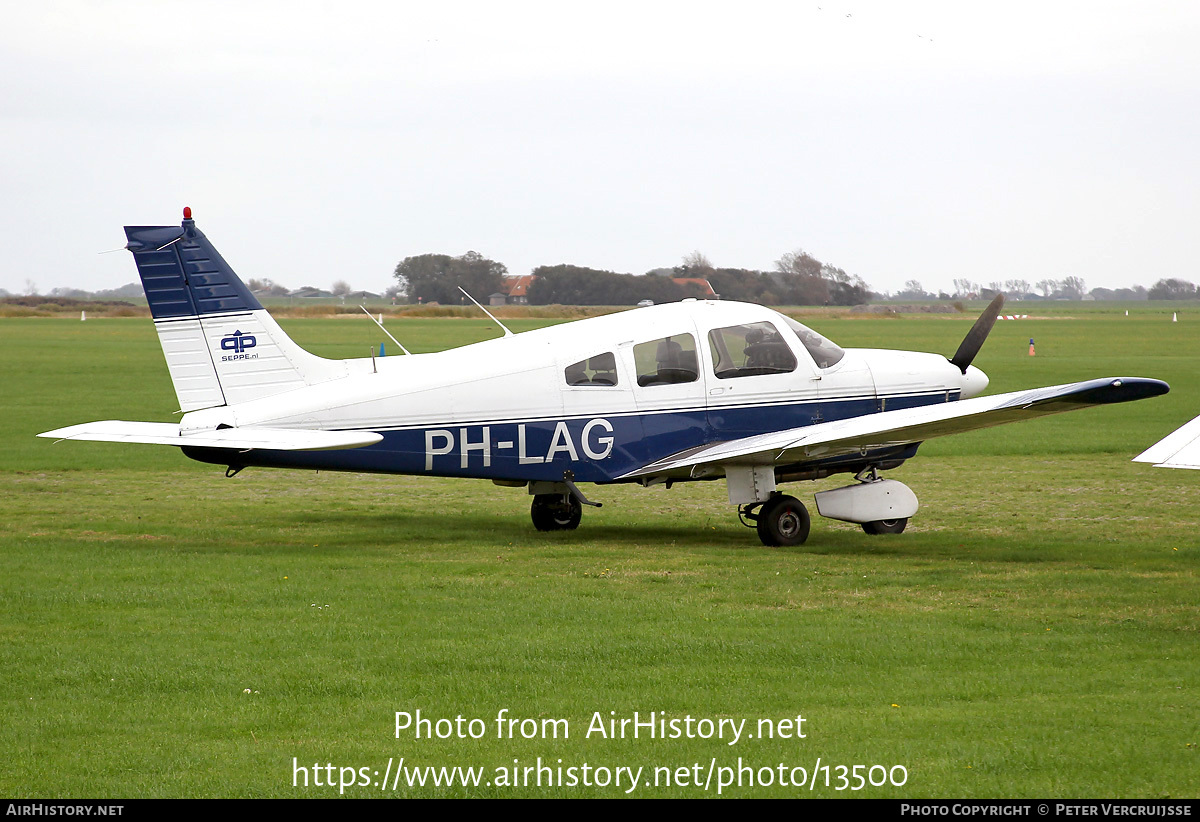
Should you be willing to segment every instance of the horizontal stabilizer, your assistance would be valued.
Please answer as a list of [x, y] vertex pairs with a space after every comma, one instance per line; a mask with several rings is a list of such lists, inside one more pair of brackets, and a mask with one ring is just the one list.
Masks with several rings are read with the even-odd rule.
[[181, 447], [221, 448], [242, 451], [258, 449], [263, 450], [308, 451], [352, 449], [372, 445], [383, 440], [380, 434], [368, 431], [332, 431], [252, 427], [232, 427], [213, 430], [182, 432], [178, 424], [110, 420], [76, 425], [42, 433], [37, 436], [62, 440], [73, 440], [171, 445]]
[[702, 465], [736, 464], [783, 465], [802, 463], [922, 442], [929, 439], [1101, 404], [1125, 402], [1168, 393], [1169, 387], [1164, 381], [1142, 378], [1106, 378], [1075, 383], [878, 413], [784, 430], [695, 448], [655, 462], [621, 476], [619, 480], [661, 474]]
[[1200, 470], [1200, 416], [1191, 421], [1170, 434], [1133, 459], [1133, 461], [1151, 463], [1158, 467], [1184, 468]]

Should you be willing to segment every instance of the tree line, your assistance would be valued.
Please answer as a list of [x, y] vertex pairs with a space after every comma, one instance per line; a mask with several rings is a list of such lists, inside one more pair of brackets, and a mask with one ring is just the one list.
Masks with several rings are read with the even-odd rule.
[[[983, 284], [964, 278], [955, 278], [952, 291], [928, 292], [918, 280], [910, 279], [895, 294], [873, 292], [862, 278], [823, 262], [802, 250], [782, 255], [771, 271], [715, 267], [701, 252], [687, 254], [679, 265], [635, 275], [566, 264], [536, 267], [526, 297], [531, 305], [633, 305], [646, 299], [658, 303], [709, 296], [702, 285], [686, 280], [706, 280], [721, 299], [772, 305], [857, 305], [880, 299], [919, 301], [987, 299], [999, 292], [1018, 300], [1180, 300], [1200, 299], [1200, 287], [1180, 278], [1162, 278], [1149, 288], [1140, 285], [1114, 289], [1098, 287], [1088, 290], [1082, 277], [1046, 278], [1035, 283], [1017, 278]], [[494, 293], [503, 292], [507, 267], [472, 250], [460, 256], [429, 254], [406, 257], [394, 269], [395, 284], [385, 292], [388, 297], [410, 302], [458, 304], [464, 302], [459, 286], [483, 303]], [[74, 288], [53, 288], [47, 296], [83, 300], [141, 298], [141, 283], [131, 283], [116, 289], [90, 292]], [[247, 281], [252, 291], [269, 296], [288, 296], [292, 289], [264, 278]], [[339, 280], [329, 289], [335, 297], [353, 293], [347, 281]], [[27, 296], [38, 295], [37, 286], [28, 280], [24, 292]], [[11, 296], [0, 288], [0, 299]]]
[[[529, 304], [632, 305], [647, 299], [656, 303], [707, 296], [707, 290], [697, 280], [706, 280], [721, 299], [754, 302], [767, 305], [853, 305], [867, 302], [872, 296], [868, 285], [859, 277], [822, 262], [803, 250], [783, 255], [772, 271], [714, 267], [699, 251], [686, 256], [678, 267], [654, 269], [640, 276], [567, 264], [536, 267], [531, 273], [534, 278], [526, 293]], [[460, 286], [480, 301], [502, 290], [507, 267], [473, 251], [459, 257], [440, 254], [427, 254], [407, 257], [395, 267], [394, 278], [410, 302], [462, 302]]]
[[1175, 300], [1200, 299], [1200, 288], [1190, 282], [1176, 278], [1159, 279], [1150, 289], [1140, 285], [1114, 289], [1099, 287], [1088, 290], [1082, 278], [1072, 276], [1061, 279], [1044, 279], [1034, 283], [1020, 279], [1010, 279], [1002, 282], [994, 281], [985, 286], [964, 278], [955, 279], [953, 292], [930, 293], [924, 290], [919, 281], [910, 279], [892, 298], [903, 300], [941, 300], [972, 298], [990, 298], [1000, 292], [1011, 299], [1030, 300], [1081, 300], [1087, 297], [1098, 301]]
[[[953, 279], [953, 291], [928, 292], [914, 279], [895, 294], [873, 292], [865, 281], [800, 250], [782, 255], [771, 271], [736, 268], [717, 268], [700, 251], [686, 255], [678, 266], [650, 270], [641, 276], [568, 264], [536, 267], [531, 273], [534, 278], [526, 293], [529, 304], [608, 305], [633, 305], [646, 299], [658, 303], [708, 295], [696, 280], [706, 280], [721, 299], [772, 305], [857, 305], [879, 299], [922, 300], [989, 299], [998, 292], [1018, 300], [1167, 300], [1200, 299], [1200, 287], [1179, 278], [1160, 279], [1149, 289], [1139, 285], [1127, 288], [1094, 288], [1089, 291], [1083, 278], [1071, 275], [1061, 279], [1045, 278], [1035, 283], [1017, 278], [983, 284], [964, 278]], [[502, 290], [508, 268], [473, 251], [456, 258], [442, 253], [407, 257], [395, 267], [396, 292], [413, 302], [463, 302], [459, 286], [481, 301]]]

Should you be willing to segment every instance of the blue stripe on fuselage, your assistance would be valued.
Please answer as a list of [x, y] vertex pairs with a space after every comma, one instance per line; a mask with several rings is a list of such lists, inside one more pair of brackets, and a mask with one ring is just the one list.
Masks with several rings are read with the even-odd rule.
[[[218, 449], [184, 449], [188, 457], [216, 464], [479, 478], [558, 481], [569, 468], [579, 482], [606, 482], [657, 460], [697, 446], [827, 421], [856, 417], [878, 412], [879, 402], [874, 396], [834, 401], [826, 400], [786, 404], [756, 405], [527, 421], [479, 422], [379, 431], [384, 440], [367, 448], [330, 451], [253, 451], [242, 453]], [[946, 393], [887, 397], [887, 410], [946, 402]]]

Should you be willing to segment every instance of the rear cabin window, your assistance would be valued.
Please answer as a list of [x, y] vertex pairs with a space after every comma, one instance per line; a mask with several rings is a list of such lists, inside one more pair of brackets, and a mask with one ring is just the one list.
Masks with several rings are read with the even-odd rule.
[[633, 349], [637, 375], [638, 386], [651, 386], [695, 382], [699, 377], [697, 350], [695, 339], [691, 334], [683, 333], [635, 345]]
[[597, 355], [568, 366], [565, 370], [565, 378], [568, 385], [573, 386], [615, 386], [618, 382], [615, 357], [613, 353], [609, 352]]
[[708, 337], [716, 376], [723, 379], [770, 374], [789, 373], [795, 370], [797, 363], [795, 356], [774, 325], [768, 322], [759, 322], [710, 330]]
[[831, 341], [804, 325], [785, 315], [781, 315], [784, 320], [796, 334], [819, 368], [825, 369], [837, 364], [845, 355], [845, 351]]

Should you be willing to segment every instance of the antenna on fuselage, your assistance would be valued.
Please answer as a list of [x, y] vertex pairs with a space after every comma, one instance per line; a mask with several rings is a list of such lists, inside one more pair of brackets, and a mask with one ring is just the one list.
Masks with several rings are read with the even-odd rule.
[[364, 311], [371, 320], [376, 323], [393, 342], [407, 355], [411, 355], [411, 353], [392, 335], [384, 327], [381, 321], [375, 318], [364, 306], [360, 305], [360, 309]]
[[513, 333], [498, 319], [493, 315], [483, 306], [470, 295], [466, 290], [460, 286], [457, 288], [503, 330], [505, 336], [513, 336]]

